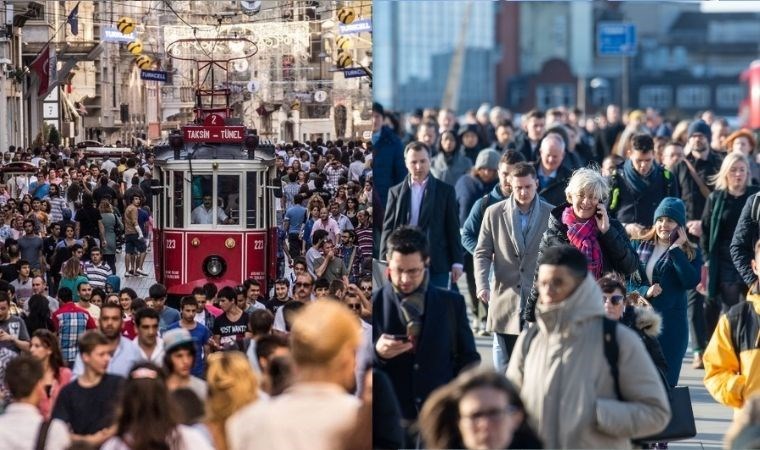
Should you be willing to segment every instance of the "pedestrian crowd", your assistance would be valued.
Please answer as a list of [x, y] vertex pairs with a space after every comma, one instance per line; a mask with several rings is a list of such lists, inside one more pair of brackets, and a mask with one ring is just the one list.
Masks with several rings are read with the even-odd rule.
[[[84, 149], [13, 149], [0, 169], [5, 175], [0, 191], [3, 225], [0, 229], [0, 406], [0, 447], [17, 448], [194, 449], [369, 448], [371, 413], [371, 326], [372, 178], [370, 149], [348, 142], [277, 145], [273, 182], [282, 215], [278, 230], [278, 276], [267, 291], [256, 279], [240, 280], [240, 284], [219, 286], [210, 282], [181, 298], [176, 308], [169, 305], [167, 287], [154, 282], [143, 297], [126, 278], [142, 279], [149, 276], [143, 265], [151, 248], [154, 156], [146, 152], [131, 152], [115, 161]], [[310, 418], [309, 427], [294, 427], [276, 417]]]
[[[664, 448], [671, 442], [696, 435], [688, 389], [680, 385], [682, 363], [689, 350], [693, 369], [704, 370], [704, 386], [717, 401], [739, 411], [760, 388], [758, 349], [760, 345], [760, 177], [757, 135], [748, 129], [732, 129], [726, 120], [706, 111], [680, 122], [668, 121], [655, 109], [623, 111], [616, 104], [595, 115], [563, 107], [514, 115], [504, 108], [485, 105], [458, 118], [452, 110], [424, 109], [401, 115], [373, 105], [373, 139], [379, 239], [374, 260], [373, 335], [375, 350], [375, 389], [383, 389], [388, 398], [375, 397], [375, 411], [387, 414], [373, 436], [378, 447], [497, 448]], [[474, 336], [491, 337], [494, 371], [482, 369]], [[747, 419], [744, 428], [760, 427], [756, 419]]]

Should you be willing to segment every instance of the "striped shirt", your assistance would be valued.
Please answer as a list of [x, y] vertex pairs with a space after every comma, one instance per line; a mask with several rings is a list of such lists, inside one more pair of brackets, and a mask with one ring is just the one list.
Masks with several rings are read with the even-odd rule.
[[51, 211], [50, 212], [51, 219], [51, 223], [59, 222], [63, 220], [62, 209], [67, 208], [67, 204], [65, 199], [59, 196], [50, 198]]
[[113, 274], [113, 273], [109, 265], [101, 261], [100, 265], [96, 265], [91, 261], [86, 261], [84, 264], [84, 271], [91, 285], [98, 288], [105, 289], [107, 278]]
[[357, 245], [359, 248], [361, 255], [366, 258], [371, 258], [373, 251], [373, 231], [371, 226], [367, 226], [363, 227], [361, 225], [354, 230], [356, 234], [357, 238]]

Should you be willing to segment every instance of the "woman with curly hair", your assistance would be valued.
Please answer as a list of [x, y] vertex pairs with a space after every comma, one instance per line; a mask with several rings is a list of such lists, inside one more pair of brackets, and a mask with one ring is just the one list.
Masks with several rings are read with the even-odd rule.
[[446, 449], [457, 449], [464, 448], [469, 450], [506, 449], [516, 448], [525, 449], [543, 448], [540, 439], [528, 424], [528, 416], [517, 390], [504, 376], [493, 371], [481, 369], [474, 369], [462, 373], [455, 380], [433, 392], [424, 404], [420, 414], [419, 426], [427, 448]]

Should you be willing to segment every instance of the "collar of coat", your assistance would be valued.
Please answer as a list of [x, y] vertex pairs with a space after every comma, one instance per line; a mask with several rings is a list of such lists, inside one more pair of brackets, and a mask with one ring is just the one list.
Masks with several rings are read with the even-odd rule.
[[588, 274], [587, 276], [569, 297], [560, 303], [550, 305], [539, 303], [536, 308], [536, 315], [537, 323], [541, 330], [549, 333], [556, 332], [563, 333], [575, 329], [574, 325], [594, 317], [604, 317], [604, 307], [602, 301], [602, 292], [592, 275]]

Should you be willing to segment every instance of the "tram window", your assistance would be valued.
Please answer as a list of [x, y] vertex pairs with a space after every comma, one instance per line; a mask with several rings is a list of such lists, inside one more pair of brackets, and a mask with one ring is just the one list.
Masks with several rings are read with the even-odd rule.
[[207, 175], [194, 175], [191, 180], [192, 198], [191, 224], [210, 225], [227, 223], [228, 217], [224, 210], [220, 206], [222, 202], [218, 199], [214, 199], [213, 180], [213, 176], [209, 174]]
[[[240, 179], [239, 175], [217, 175], [217, 203], [220, 213], [218, 217], [218, 223], [231, 224], [240, 224]], [[222, 212], [227, 218], [222, 220]]]
[[174, 173], [173, 186], [173, 199], [174, 204], [173, 211], [173, 226], [181, 229], [184, 225], [184, 172], [179, 171]]
[[246, 211], [247, 209], [246, 218], [246, 228], [257, 228], [256, 206], [257, 196], [257, 172], [247, 172], [246, 177]]

